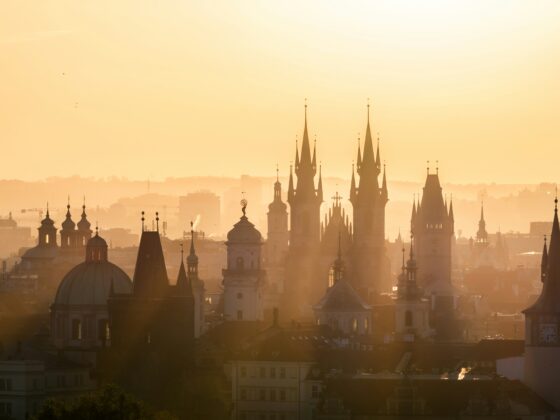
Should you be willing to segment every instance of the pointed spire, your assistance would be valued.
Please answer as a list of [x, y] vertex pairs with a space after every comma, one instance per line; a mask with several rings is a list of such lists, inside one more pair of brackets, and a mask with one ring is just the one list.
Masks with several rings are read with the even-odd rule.
[[187, 258], [187, 262], [188, 274], [190, 282], [192, 287], [193, 282], [198, 279], [198, 257], [195, 250], [195, 244], [194, 242], [196, 234], [194, 230], [194, 225], [191, 220], [191, 239], [189, 256]]
[[383, 169], [382, 190], [382, 193], [383, 197], [387, 198], [388, 194], [387, 184], [386, 175], [386, 165], [384, 162]]
[[379, 133], [377, 133], [377, 145], [376, 160], [376, 164], [379, 171], [381, 168], [380, 149], [380, 140]]
[[544, 243], [542, 255], [541, 266], [541, 281], [544, 283], [546, 281], [546, 277], [548, 265], [548, 259], [547, 244], [546, 235], [544, 235]]
[[377, 165], [376, 163], [373, 146], [373, 142], [371, 134], [370, 121], [370, 106], [368, 100], [367, 109], [367, 123], [365, 140], [363, 156], [360, 163], [360, 170], [365, 168], [369, 168]]
[[322, 202], [323, 200], [323, 191], [322, 176], [321, 169], [322, 165], [320, 165], [319, 168], [319, 178], [317, 190], [317, 198], [319, 202]]
[[296, 138], [296, 149], [295, 162], [296, 172], [298, 168], [300, 163], [299, 154], [299, 149], [297, 135]]
[[359, 133], [358, 134], [358, 145], [357, 160], [356, 164], [358, 169], [359, 170], [362, 161], [361, 148]]
[[47, 200], [46, 207], [46, 219], [49, 219], [50, 218], [49, 209], [49, 203]]
[[316, 147], [317, 139], [315, 134], [314, 141], [313, 155], [312, 160], [312, 166], [315, 170], [316, 168]]
[[453, 203], [452, 199], [453, 201], [452, 193], [450, 197], [449, 215], [449, 218], [453, 223], [454, 219]]
[[302, 146], [300, 159], [299, 164], [296, 164], [296, 172], [303, 167], [304, 168], [311, 166], [312, 167], [311, 153], [308, 133], [307, 122], [307, 100], [305, 100], [305, 106], [304, 104], [305, 113], [304, 130], [302, 142]]
[[482, 222], [486, 221], [484, 219], [484, 203], [485, 202], [481, 201], [481, 210], [480, 221]]
[[356, 186], [355, 175], [355, 171], [354, 164], [353, 162], [352, 167], [351, 183], [350, 196], [350, 200], [353, 204], [356, 197], [357, 191]]
[[291, 202], [295, 196], [294, 191], [293, 171], [293, 168], [291, 164], [290, 166], [289, 184], [288, 189], [288, 202]]

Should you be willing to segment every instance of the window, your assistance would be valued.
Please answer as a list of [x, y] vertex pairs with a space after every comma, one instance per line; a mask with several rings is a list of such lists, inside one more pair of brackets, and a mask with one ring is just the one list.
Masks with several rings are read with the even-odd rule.
[[236, 262], [236, 269], [239, 270], [243, 270], [244, 268], [244, 259], [241, 257], [237, 257]]
[[282, 379], [286, 377], [286, 369], [283, 367], [281, 367], [280, 370], [280, 378], [282, 378]]
[[413, 324], [413, 315], [411, 311], [409, 310], [408, 309], [405, 313], [405, 326], [407, 327], [411, 327]]
[[286, 401], [286, 392], [283, 388], [279, 393], [279, 397], [280, 401]]
[[266, 374], [266, 370], [265, 367], [260, 367], [260, 378], [265, 378]]
[[0, 402], [0, 415], [4, 416], [11, 417], [12, 413], [12, 407], [11, 402]]
[[243, 312], [242, 310], [238, 310], [237, 313], [237, 320], [239, 320], [239, 321], [243, 320]]
[[73, 319], [72, 322], [72, 332], [71, 336], [73, 340], [81, 340], [82, 338], [82, 325], [81, 321], [77, 319]]
[[266, 393], [265, 389], [260, 389], [259, 394], [259, 398], [261, 401], [265, 401], [266, 399]]
[[319, 386], [317, 385], [312, 385], [312, 391], [311, 389], [312, 398], [317, 399], [315, 398], [319, 398]]
[[369, 330], [369, 323], [368, 318], [365, 318], [364, 321], [364, 329], [367, 333]]
[[109, 338], [109, 325], [108, 320], [104, 319], [102, 319], [98, 321], [98, 332], [97, 330], [98, 335], [98, 339], [104, 342], [108, 340]]
[[270, 377], [272, 378], [276, 378], [276, 369], [275, 367], [271, 367], [270, 370]]
[[269, 397], [270, 401], [276, 401], [276, 391], [275, 389], [271, 389], [269, 392]]
[[12, 383], [10, 378], [0, 378], [0, 391], [11, 391], [12, 387]]
[[352, 331], [355, 332], [357, 331], [358, 327], [358, 322], [356, 318], [353, 318], [352, 321]]
[[244, 378], [247, 376], [247, 371], [245, 366], [244, 366], [240, 368], [240, 375], [243, 379]]

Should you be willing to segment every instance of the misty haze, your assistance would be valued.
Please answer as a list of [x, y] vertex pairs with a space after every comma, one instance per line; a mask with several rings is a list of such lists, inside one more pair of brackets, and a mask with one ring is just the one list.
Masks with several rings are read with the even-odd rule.
[[3, 158], [0, 171], [0, 420], [137, 419], [333, 420], [398, 419], [560, 419], [560, 226], [558, 216], [560, 73], [560, 2], [408, 0], [267, 2], [173, 0], [159, 4], [141, 1], [54, 2], [0, 1], [0, 134]]

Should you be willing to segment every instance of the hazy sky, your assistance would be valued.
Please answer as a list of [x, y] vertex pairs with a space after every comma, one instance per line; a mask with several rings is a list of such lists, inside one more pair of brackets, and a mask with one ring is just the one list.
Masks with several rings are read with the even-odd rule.
[[444, 182], [522, 182], [559, 181], [560, 131], [560, 2], [556, 1], [352, 1], [149, 1], [127, 0], [96, 1], [2, 0], [0, 4], [0, 136], [2, 148], [1, 178], [35, 179], [53, 175], [120, 175], [138, 179], [196, 175], [272, 174], [277, 161], [285, 174], [294, 155], [294, 140], [302, 134], [304, 97], [308, 97], [310, 133], [317, 136], [318, 154], [326, 174], [349, 177], [359, 132], [365, 133], [366, 99], [371, 97], [373, 130], [380, 131], [382, 152], [391, 179], [418, 180], [424, 177], [426, 160], [439, 161]]

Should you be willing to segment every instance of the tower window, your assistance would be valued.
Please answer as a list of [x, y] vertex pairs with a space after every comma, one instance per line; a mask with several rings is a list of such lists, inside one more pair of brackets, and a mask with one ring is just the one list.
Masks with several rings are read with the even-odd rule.
[[357, 331], [358, 327], [358, 322], [356, 318], [353, 318], [352, 321], [352, 331], [355, 332]]
[[78, 319], [73, 319], [72, 322], [72, 332], [71, 336], [73, 340], [81, 340], [82, 338], [82, 324], [80, 320]]

